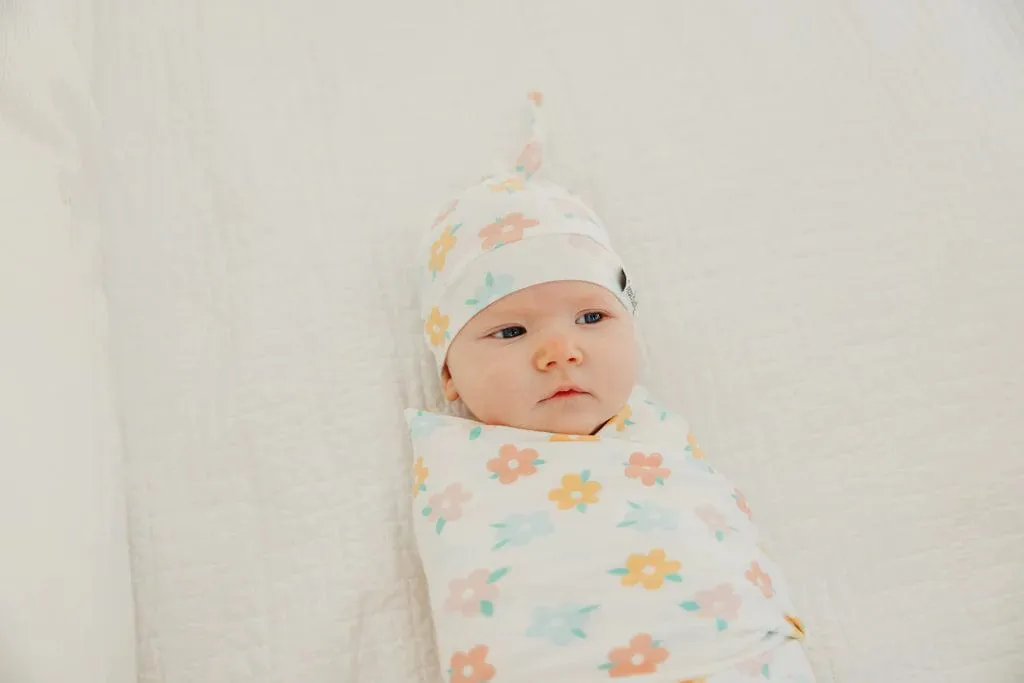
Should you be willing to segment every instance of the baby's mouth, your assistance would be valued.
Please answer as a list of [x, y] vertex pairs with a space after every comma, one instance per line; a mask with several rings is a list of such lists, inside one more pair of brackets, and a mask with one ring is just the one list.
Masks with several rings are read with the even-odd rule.
[[571, 398], [579, 396], [588, 395], [588, 392], [575, 385], [564, 385], [559, 387], [552, 393], [543, 399], [542, 399], [541, 403]]

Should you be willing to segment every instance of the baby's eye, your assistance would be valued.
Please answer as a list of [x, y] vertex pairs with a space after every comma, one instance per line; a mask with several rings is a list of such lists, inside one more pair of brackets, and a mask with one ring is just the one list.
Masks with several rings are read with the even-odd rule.
[[502, 329], [490, 335], [498, 339], [508, 339], [520, 336], [526, 333], [525, 327], [519, 326], [511, 326]]
[[601, 321], [604, 317], [604, 313], [593, 311], [592, 312], [588, 312], [581, 315], [576, 319], [576, 324], [594, 324]]

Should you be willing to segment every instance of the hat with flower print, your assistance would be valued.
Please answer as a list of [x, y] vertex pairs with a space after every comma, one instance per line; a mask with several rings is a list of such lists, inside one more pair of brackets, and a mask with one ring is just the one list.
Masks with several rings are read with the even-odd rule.
[[542, 283], [573, 280], [588, 282], [608, 288], [632, 315], [637, 304], [621, 260], [612, 248], [604, 224], [582, 200], [559, 185], [538, 177], [544, 154], [544, 127], [541, 115], [542, 95], [533, 91], [528, 95], [532, 116], [531, 136], [512, 168], [465, 190], [442, 209], [431, 226], [420, 250], [422, 279], [420, 303], [426, 342], [434, 354], [439, 371], [444, 366], [448, 348], [462, 327], [489, 304], [514, 292]]

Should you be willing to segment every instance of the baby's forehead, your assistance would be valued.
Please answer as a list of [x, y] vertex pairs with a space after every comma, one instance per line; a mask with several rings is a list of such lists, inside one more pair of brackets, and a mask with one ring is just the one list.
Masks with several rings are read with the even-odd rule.
[[604, 287], [590, 282], [578, 281], [555, 281], [536, 285], [514, 292], [499, 299], [482, 311], [477, 317], [484, 318], [494, 315], [524, 314], [537, 314], [569, 308], [605, 307], [617, 304], [617, 298]]

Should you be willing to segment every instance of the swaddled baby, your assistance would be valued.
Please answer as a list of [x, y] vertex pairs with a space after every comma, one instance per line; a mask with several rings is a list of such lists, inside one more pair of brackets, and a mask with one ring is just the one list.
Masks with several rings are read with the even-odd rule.
[[786, 592], [779, 568], [761, 547], [744, 496], [708, 464], [687, 425], [636, 384], [635, 294], [600, 220], [581, 200], [560, 187], [534, 177], [542, 162], [540, 96], [533, 93], [534, 135], [511, 171], [467, 190], [438, 215], [424, 243], [422, 305], [426, 341], [435, 355], [446, 399], [463, 401], [473, 420], [414, 410], [406, 411], [414, 448], [414, 521], [418, 547], [427, 580], [442, 670], [451, 683], [577, 682], [636, 677], [649, 681], [725, 683], [763, 680], [812, 683], [813, 675], [802, 649], [803, 629]]

